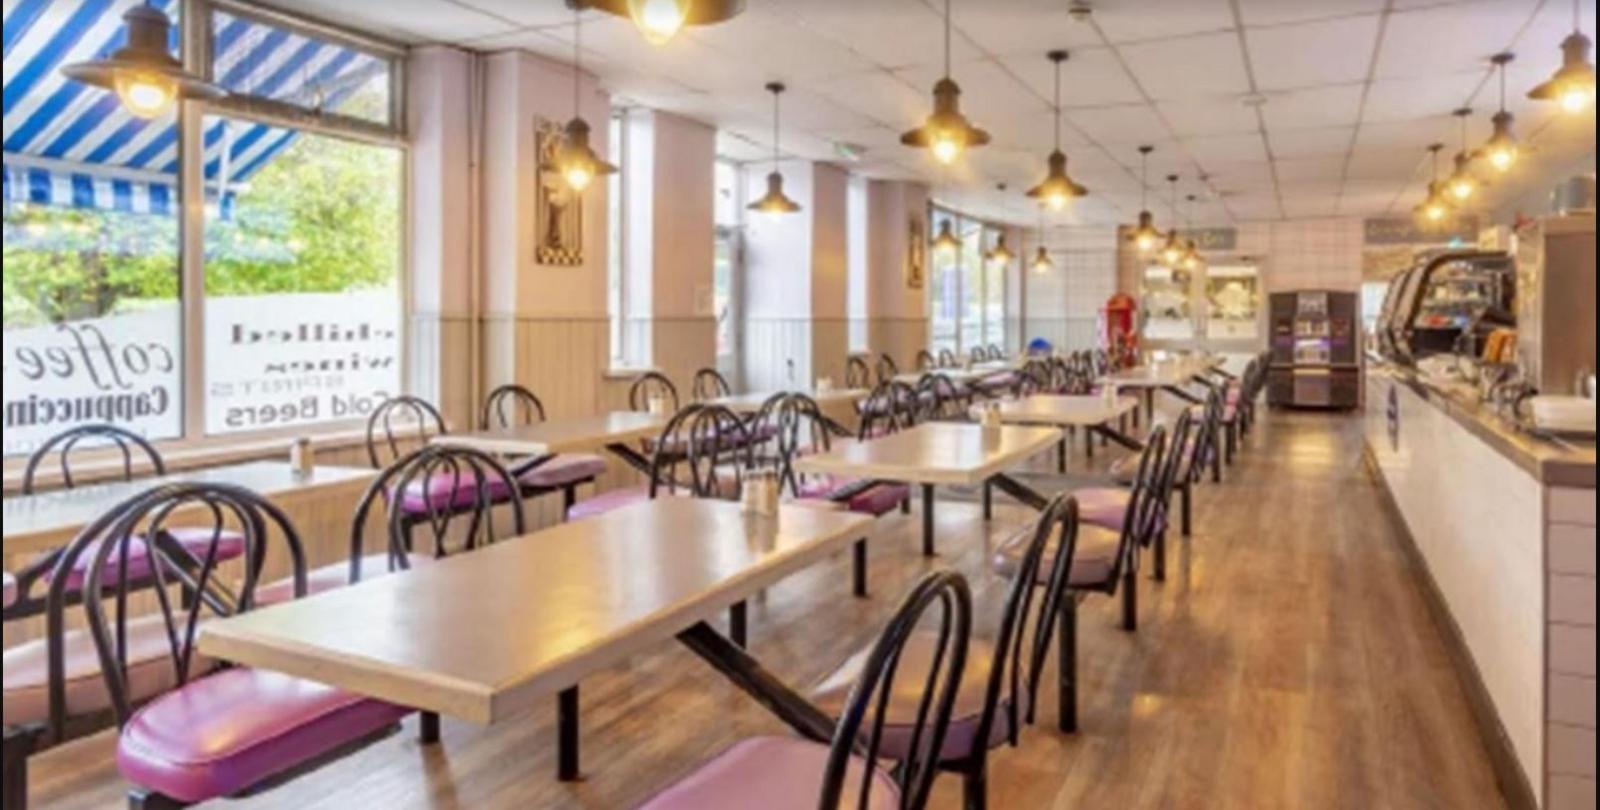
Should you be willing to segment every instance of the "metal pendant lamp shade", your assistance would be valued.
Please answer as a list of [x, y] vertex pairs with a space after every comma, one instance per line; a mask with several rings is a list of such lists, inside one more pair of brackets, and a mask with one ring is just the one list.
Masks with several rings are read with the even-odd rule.
[[1046, 178], [1038, 185], [1026, 192], [1028, 197], [1040, 201], [1054, 210], [1063, 210], [1071, 200], [1088, 195], [1088, 189], [1073, 180], [1068, 173], [1068, 159], [1061, 147], [1061, 76], [1062, 64], [1070, 57], [1067, 51], [1052, 51], [1048, 56], [1055, 66], [1055, 149], [1049, 157]]
[[744, 11], [746, 0], [567, 0], [568, 7], [576, 9], [591, 8], [632, 20], [646, 40], [654, 45], [664, 45], [685, 27], [713, 25], [733, 19]]
[[1593, 42], [1581, 32], [1582, 12], [1579, 0], [1573, 0], [1574, 32], [1562, 42], [1563, 64], [1549, 80], [1530, 91], [1528, 97], [1533, 100], [1558, 102], [1566, 112], [1576, 114], [1593, 108], [1596, 100], [1596, 73], [1591, 58]]
[[1032, 266], [1034, 272], [1040, 274], [1045, 274], [1051, 272], [1054, 268], [1054, 264], [1050, 256], [1047, 248], [1041, 245], [1037, 250]]
[[784, 190], [784, 177], [778, 169], [781, 157], [780, 136], [781, 132], [780, 113], [780, 96], [787, 89], [783, 83], [774, 82], [766, 85], [766, 89], [772, 94], [774, 107], [773, 120], [774, 135], [773, 142], [773, 170], [767, 177], [767, 190], [765, 195], [747, 207], [751, 211], [767, 214], [792, 214], [802, 210], [802, 206], [788, 197]]
[[593, 149], [590, 141], [591, 127], [581, 115], [582, 39], [581, 12], [574, 14], [573, 111], [574, 116], [566, 126], [562, 143], [557, 155], [557, 167], [570, 190], [582, 194], [596, 178], [617, 173], [617, 167], [602, 159]]
[[138, 5], [129, 9], [124, 16], [128, 43], [103, 59], [69, 65], [62, 68], [63, 75], [75, 80], [114, 91], [131, 114], [144, 119], [156, 118], [168, 113], [179, 99], [212, 100], [227, 96], [225, 90], [201, 77], [184, 70], [181, 62], [169, 52], [168, 45], [171, 33], [171, 21], [163, 12], [147, 5]]
[[1468, 121], [1472, 113], [1471, 108], [1462, 108], [1453, 113], [1461, 120], [1461, 151], [1454, 157], [1454, 170], [1446, 184], [1450, 194], [1457, 203], [1465, 203], [1472, 199], [1479, 189], [1480, 183], [1472, 169], [1473, 156], [1468, 149]]
[[1500, 86], [1500, 110], [1493, 118], [1493, 133], [1482, 149], [1490, 164], [1497, 170], [1503, 173], [1513, 168], [1520, 156], [1520, 147], [1514, 132], [1515, 116], [1507, 109], [1507, 66], [1515, 58], [1513, 54], [1505, 53], [1493, 57], [1492, 62], [1498, 67]]
[[993, 263], [1002, 264], [1010, 262], [1016, 257], [1009, 249], [1006, 243], [1006, 238], [1003, 232], [998, 235], [995, 246], [989, 253], [987, 258]]
[[942, 223], [938, 234], [932, 244], [935, 251], [943, 253], [953, 253], [961, 249], [961, 240], [954, 234], [952, 221], [947, 218]]
[[1148, 209], [1148, 158], [1155, 148], [1147, 145], [1140, 147], [1141, 159], [1141, 209], [1136, 226], [1129, 236], [1129, 241], [1133, 242], [1140, 253], [1146, 255], [1152, 252], [1161, 243], [1162, 233], [1156, 228], [1154, 214]]
[[934, 110], [921, 126], [906, 133], [901, 137], [901, 143], [909, 147], [928, 150], [942, 164], [952, 164], [968, 150], [988, 145], [991, 141], [991, 134], [973, 125], [960, 110], [961, 89], [951, 77], [951, 35], [950, 0], [945, 1], [945, 75], [933, 88]]
[[1452, 208], [1447, 198], [1444, 186], [1439, 179], [1439, 156], [1444, 148], [1444, 144], [1436, 143], [1429, 146], [1429, 151], [1432, 155], [1433, 177], [1428, 186], [1425, 199], [1413, 210], [1419, 221], [1430, 226], [1442, 224], [1450, 215]]
[[1184, 248], [1177, 224], [1178, 214], [1178, 186], [1179, 176], [1175, 174], [1167, 177], [1171, 192], [1171, 199], [1170, 212], [1172, 217], [1173, 225], [1166, 238], [1166, 242], [1161, 251], [1159, 257], [1162, 264], [1169, 268], [1177, 268], [1184, 258]]

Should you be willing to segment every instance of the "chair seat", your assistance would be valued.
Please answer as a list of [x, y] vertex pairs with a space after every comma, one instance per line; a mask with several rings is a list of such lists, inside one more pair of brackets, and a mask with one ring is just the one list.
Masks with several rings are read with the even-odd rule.
[[[48, 640], [41, 638], [6, 649], [3, 655], [3, 721], [6, 726], [47, 721], [49, 717], [48, 677]], [[159, 614], [130, 619], [127, 625], [127, 676], [131, 702], [138, 703], [173, 689], [179, 683], [164, 619]], [[71, 630], [63, 635], [65, 697], [68, 716], [79, 716], [107, 710], [111, 705], [93, 636], [85, 630]], [[215, 668], [210, 660], [197, 656], [191, 664], [191, 677], [203, 674]]]
[[[1068, 577], [1069, 587], [1084, 589], [1106, 589], [1111, 587], [1116, 570], [1117, 555], [1121, 552], [1121, 532], [1087, 524], [1081, 524]], [[1000, 545], [993, 557], [992, 568], [999, 575], [1009, 579], [1017, 575], [1035, 531], [1033, 527], [1027, 527], [1013, 535]], [[1040, 585], [1046, 585], [1053, 570], [1060, 543], [1059, 530], [1047, 546], [1040, 564], [1037, 578]]]
[[[307, 597], [351, 585], [349, 561], [343, 561], [307, 571]], [[256, 593], [256, 605], [263, 606], [279, 604], [294, 600], [294, 584], [291, 576], [258, 587]], [[360, 569], [362, 581], [373, 579], [391, 574], [388, 554], [374, 554], [362, 558]], [[426, 555], [413, 554], [408, 557], [408, 564], [413, 568], [434, 562], [434, 558]]]
[[604, 459], [596, 455], [582, 454], [562, 454], [520, 476], [519, 480], [523, 485], [541, 489], [560, 489], [592, 480], [605, 473], [608, 467]]
[[[851, 497], [845, 506], [851, 512], [879, 517], [891, 513], [912, 496], [909, 485], [888, 483], [874, 486]], [[810, 477], [800, 486], [799, 495], [800, 499], [832, 501], [833, 494], [851, 485], [852, 481], [825, 476]]]
[[[207, 528], [173, 528], [167, 530], [168, 534], [196, 558], [203, 561], [212, 551], [214, 534], [216, 562], [221, 563], [239, 558], [244, 554], [245, 542], [243, 534], [226, 529], [219, 533]], [[134, 535], [127, 548], [127, 561], [128, 575], [133, 582], [151, 575], [148, 549], [142, 536]], [[73, 592], [80, 591], [86, 583], [88, 571], [98, 552], [100, 543], [88, 547], [75, 561], [67, 576], [67, 588]], [[122, 563], [120, 552], [113, 552], [104, 567], [103, 584], [109, 586], [119, 581], [118, 576]], [[45, 579], [50, 582], [52, 576], [47, 573]]]
[[365, 698], [307, 680], [255, 669], [229, 669], [199, 680], [152, 702], [134, 714], [122, 731], [117, 750], [118, 769], [128, 781], [182, 802], [193, 803], [235, 795], [397, 724], [413, 710]]
[[612, 490], [582, 501], [571, 508], [566, 516], [569, 521], [576, 521], [600, 516], [624, 507], [650, 500], [648, 488], [642, 486]]
[[[464, 469], [458, 474], [452, 471], [434, 473], [425, 481], [413, 481], [408, 485], [400, 502], [401, 511], [409, 515], [427, 515], [437, 512], [472, 508], [477, 502], [479, 494], [479, 478], [470, 470]], [[513, 494], [497, 474], [487, 474], [483, 483], [491, 502], [508, 501]]]
[[3, 572], [3, 602], [0, 602], [0, 606], [7, 608], [11, 607], [16, 601], [18, 596], [18, 583], [14, 576], [9, 572]]
[[[641, 806], [643, 810], [816, 810], [830, 753], [827, 747], [803, 740], [776, 737], [751, 739], [739, 743]], [[899, 810], [901, 794], [894, 782], [880, 771], [874, 770], [866, 808], [870, 810]], [[841, 806], [856, 808], [866, 766], [857, 759], [848, 773]]]
[[1087, 488], [1073, 491], [1073, 497], [1077, 499], [1080, 509], [1080, 519], [1083, 523], [1119, 531], [1123, 528], [1132, 499], [1132, 490], [1117, 488]]
[[[925, 685], [923, 674], [932, 671], [939, 636], [925, 630], [909, 638], [901, 655], [899, 669], [904, 675], [896, 679], [885, 717], [885, 725], [881, 744], [884, 758], [903, 761], [908, 756]], [[946, 738], [941, 749], [941, 760], [948, 762], [966, 759], [979, 751], [975, 749], [996, 655], [993, 643], [979, 638], [972, 638]], [[811, 699], [822, 711], [837, 719], [848, 705], [849, 697], [871, 653], [869, 649], [857, 653], [824, 679], [811, 693]], [[1003, 697], [983, 749], [996, 748], [1010, 740], [1009, 697]]]

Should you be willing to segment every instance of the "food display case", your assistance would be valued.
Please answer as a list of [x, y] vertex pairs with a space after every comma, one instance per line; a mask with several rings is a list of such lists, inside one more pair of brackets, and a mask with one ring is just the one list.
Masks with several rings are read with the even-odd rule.
[[1353, 409], [1362, 405], [1363, 352], [1359, 293], [1338, 291], [1299, 291], [1271, 296], [1272, 363], [1269, 373], [1268, 395], [1270, 404], [1283, 407]]
[[1480, 356], [1495, 331], [1516, 327], [1516, 264], [1508, 253], [1496, 251], [1445, 251], [1422, 254], [1417, 263], [1392, 285], [1379, 326], [1379, 346], [1387, 358], [1409, 365], [1435, 354], [1458, 354], [1474, 357]]

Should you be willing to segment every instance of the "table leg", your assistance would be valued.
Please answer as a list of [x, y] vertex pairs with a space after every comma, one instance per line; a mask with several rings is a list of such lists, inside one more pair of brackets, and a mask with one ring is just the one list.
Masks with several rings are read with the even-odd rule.
[[835, 721], [764, 668], [744, 650], [733, 644], [708, 625], [702, 623], [679, 635], [678, 640], [802, 737], [824, 745], [830, 744], [834, 733]]
[[1110, 426], [1108, 423], [1095, 426], [1090, 428], [1091, 432], [1110, 442], [1114, 442], [1119, 445], [1134, 452], [1142, 452], [1144, 448], [1143, 443]]
[[652, 475], [652, 466], [651, 462], [631, 446], [621, 443], [614, 443], [607, 446], [608, 450], [637, 471], [647, 476]]
[[1057, 465], [1059, 474], [1065, 475], [1067, 471], [1067, 465], [1068, 443], [1066, 438], [1062, 438], [1058, 444], [1057, 451]]
[[1005, 474], [999, 474], [990, 479], [990, 484], [1012, 498], [1035, 510], [1042, 511], [1049, 506], [1050, 500], [1028, 486]]
[[432, 712], [421, 712], [420, 717], [420, 729], [419, 740], [422, 745], [435, 745], [439, 743], [441, 738], [441, 723], [439, 714]]
[[560, 693], [558, 698], [558, 781], [569, 783], [579, 781], [580, 775], [579, 688], [575, 686]]
[[993, 490], [991, 482], [985, 482], [982, 492], [982, 501], [983, 517], [986, 522], [993, 521]]
[[1061, 732], [1070, 734], [1078, 732], [1077, 657], [1077, 597], [1069, 592], [1063, 602], [1059, 631], [1059, 710], [1058, 727]]
[[729, 636], [733, 643], [742, 648], [748, 648], [748, 602], [739, 602], [731, 607], [729, 616], [730, 628]]
[[868, 598], [869, 594], [868, 581], [868, 548], [866, 539], [862, 539], [855, 544], [853, 551], [853, 593], [858, 598]]
[[1155, 421], [1155, 390], [1152, 388], [1146, 388], [1144, 392], [1146, 416], [1150, 424], [1154, 425]]
[[1177, 386], [1166, 386], [1163, 390], [1175, 397], [1189, 404], [1194, 405], [1203, 404], [1203, 400]]
[[930, 557], [936, 556], [935, 532], [935, 486], [931, 484], [922, 484], [923, 526], [923, 551], [925, 556]]

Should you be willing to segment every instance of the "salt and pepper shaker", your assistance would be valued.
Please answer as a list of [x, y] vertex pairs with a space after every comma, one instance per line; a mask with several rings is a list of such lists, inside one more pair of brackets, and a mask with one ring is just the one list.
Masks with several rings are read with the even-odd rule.
[[303, 477], [311, 475], [315, 467], [314, 450], [310, 438], [302, 436], [294, 440], [290, 448], [290, 465], [293, 472], [297, 475]]
[[1108, 408], [1115, 408], [1119, 399], [1119, 395], [1116, 385], [1108, 383], [1102, 387], [1102, 393], [1104, 397], [1104, 401]]
[[648, 410], [651, 415], [656, 416], [666, 416], [668, 407], [667, 400], [665, 396], [659, 393], [653, 393], [649, 396], [648, 403]]
[[985, 405], [981, 413], [980, 423], [983, 428], [991, 430], [999, 429], [1002, 425], [1001, 412], [999, 403], [995, 402], [990, 402]]
[[744, 513], [764, 517], [772, 517], [777, 516], [780, 498], [780, 489], [777, 473], [772, 470], [751, 470], [745, 477], [741, 494], [741, 508]]

